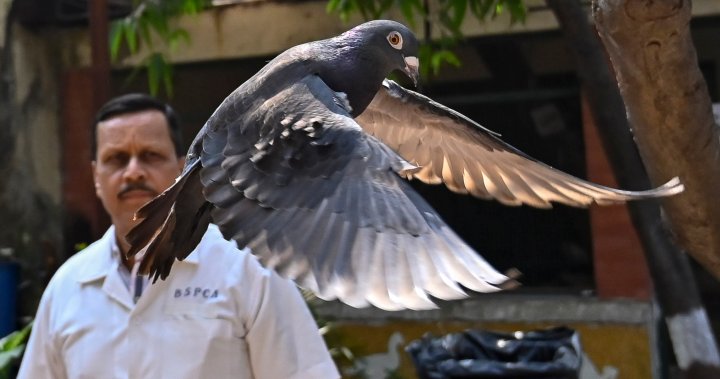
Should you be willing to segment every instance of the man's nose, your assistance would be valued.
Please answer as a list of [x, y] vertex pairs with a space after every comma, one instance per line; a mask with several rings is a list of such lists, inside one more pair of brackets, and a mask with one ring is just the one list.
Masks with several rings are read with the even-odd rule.
[[124, 176], [125, 180], [130, 181], [139, 181], [145, 179], [146, 173], [145, 168], [141, 160], [136, 157], [131, 157], [128, 162], [128, 163], [124, 172]]

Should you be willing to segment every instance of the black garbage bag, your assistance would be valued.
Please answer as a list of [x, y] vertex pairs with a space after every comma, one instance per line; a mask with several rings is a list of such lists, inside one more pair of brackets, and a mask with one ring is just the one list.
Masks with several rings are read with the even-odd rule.
[[420, 379], [491, 378], [534, 378], [577, 379], [580, 371], [582, 353], [578, 334], [574, 330], [564, 327], [550, 329], [521, 332], [511, 334], [480, 330], [470, 330], [460, 333], [454, 333], [438, 338], [428, 335], [409, 344], [406, 350], [411, 356]]

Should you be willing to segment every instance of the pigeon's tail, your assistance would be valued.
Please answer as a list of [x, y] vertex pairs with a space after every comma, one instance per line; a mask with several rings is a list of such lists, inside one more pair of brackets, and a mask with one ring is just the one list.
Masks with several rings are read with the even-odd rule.
[[150, 275], [154, 281], [158, 278], [165, 279], [168, 275], [175, 259], [183, 260], [191, 253], [201, 240], [210, 222], [210, 212], [212, 205], [204, 200], [202, 193], [202, 186], [199, 173], [201, 167], [199, 159], [185, 170], [182, 176], [169, 188], [160, 195], [145, 205], [134, 216], [143, 220], [127, 234], [126, 239], [132, 245], [127, 256], [133, 256], [144, 250], [140, 269], [141, 273]]

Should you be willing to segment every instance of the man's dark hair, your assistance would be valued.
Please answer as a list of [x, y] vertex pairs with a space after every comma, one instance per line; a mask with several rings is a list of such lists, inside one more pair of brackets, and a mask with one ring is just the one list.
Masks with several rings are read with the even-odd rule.
[[157, 110], [163, 113], [167, 121], [171, 138], [178, 157], [184, 156], [184, 151], [182, 137], [182, 133], [178, 116], [172, 108], [167, 104], [149, 95], [140, 93], [132, 93], [113, 98], [100, 108], [96, 114], [93, 126], [92, 151], [92, 156], [94, 160], [97, 154], [97, 127], [99, 123], [106, 120], [119, 115], [149, 110]]

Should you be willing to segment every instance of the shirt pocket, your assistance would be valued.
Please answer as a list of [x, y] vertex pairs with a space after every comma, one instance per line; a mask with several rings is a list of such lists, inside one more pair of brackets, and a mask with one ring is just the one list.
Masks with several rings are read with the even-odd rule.
[[163, 350], [163, 378], [251, 378], [247, 344], [242, 332], [238, 332], [233, 314], [220, 304], [185, 302], [171, 302], [165, 305], [162, 334]]

